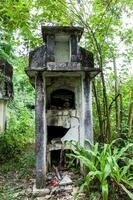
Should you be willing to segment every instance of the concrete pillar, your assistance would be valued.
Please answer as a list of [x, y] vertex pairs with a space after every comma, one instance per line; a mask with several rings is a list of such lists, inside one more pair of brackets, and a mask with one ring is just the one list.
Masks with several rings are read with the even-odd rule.
[[47, 135], [46, 116], [46, 112], [45, 105], [46, 107], [46, 102], [45, 91], [46, 93], [45, 86], [45, 79], [43, 79], [42, 74], [43, 73], [38, 73], [36, 77], [35, 89], [36, 91], [36, 100], [35, 105], [36, 103], [35, 110], [36, 129], [36, 144], [35, 148], [36, 156], [36, 188], [39, 189], [44, 188], [46, 179], [46, 153]]
[[0, 133], [4, 131], [5, 130], [6, 120], [6, 101], [4, 100], [0, 100]]
[[[92, 144], [93, 142], [93, 130], [92, 113], [92, 91], [91, 82], [89, 77], [87, 73], [85, 73], [83, 80], [83, 108], [84, 106], [83, 110], [84, 132], [84, 138], [85, 140], [89, 140]], [[84, 145], [86, 146], [85, 142]]]

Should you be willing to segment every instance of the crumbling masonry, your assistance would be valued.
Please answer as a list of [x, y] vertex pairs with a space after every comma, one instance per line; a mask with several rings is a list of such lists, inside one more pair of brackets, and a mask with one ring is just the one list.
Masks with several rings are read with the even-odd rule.
[[6, 105], [8, 100], [12, 98], [13, 98], [13, 84], [12, 82], [13, 70], [12, 66], [6, 61], [4, 59], [0, 59], [0, 133], [4, 131], [6, 127]]
[[84, 146], [86, 138], [93, 143], [92, 111], [91, 92], [91, 80], [99, 73], [99, 69], [94, 68], [93, 54], [82, 47], [78, 46], [78, 43], [83, 32], [83, 28], [79, 27], [50, 27], [42, 26], [42, 33], [44, 44], [31, 52], [29, 56], [29, 65], [26, 69], [26, 72], [29, 77], [32, 84], [35, 88], [36, 93], [35, 106], [36, 139], [36, 188], [42, 188], [45, 186], [46, 174], [48, 167], [51, 163], [51, 159], [52, 153], [60, 150], [65, 141], [75, 140]]

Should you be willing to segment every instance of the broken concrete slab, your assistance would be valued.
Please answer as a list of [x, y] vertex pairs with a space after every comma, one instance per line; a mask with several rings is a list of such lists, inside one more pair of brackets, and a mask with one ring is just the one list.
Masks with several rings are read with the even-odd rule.
[[73, 186], [71, 185], [65, 185], [64, 188], [65, 191], [69, 193], [72, 193], [73, 191]]
[[70, 179], [68, 175], [64, 176], [64, 178], [60, 181], [59, 185], [65, 185], [72, 184], [72, 180]]

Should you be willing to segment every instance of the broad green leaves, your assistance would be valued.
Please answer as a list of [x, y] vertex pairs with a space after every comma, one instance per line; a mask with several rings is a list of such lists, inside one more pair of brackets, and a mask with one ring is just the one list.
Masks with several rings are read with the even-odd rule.
[[[128, 159], [127, 152], [133, 147], [133, 143], [129, 143], [127, 144], [122, 148], [120, 149], [113, 145], [117, 141], [113, 141], [113, 143], [109, 144], [105, 144], [102, 148], [97, 142], [96, 144], [91, 146], [89, 150], [84, 147], [80, 146], [79, 144], [73, 143], [74, 147], [74, 153], [68, 155], [73, 158], [79, 159], [81, 163], [85, 166], [88, 172], [85, 177], [85, 181], [81, 187], [81, 191], [85, 191], [87, 192], [90, 190], [91, 186], [94, 182], [94, 181], [100, 183], [99, 188], [101, 189], [102, 195], [103, 200], [107, 200], [108, 198], [109, 192], [109, 188], [111, 191], [111, 186], [113, 186], [109, 184], [114, 184], [119, 187], [119, 186], [126, 192], [128, 196], [132, 199], [133, 195], [130, 190], [131, 189], [133, 188], [133, 177], [130, 171], [130, 168], [133, 164], [133, 162], [129, 162], [127, 165], [125, 161], [127, 157]], [[118, 164], [122, 159], [124, 163], [122, 167]]]

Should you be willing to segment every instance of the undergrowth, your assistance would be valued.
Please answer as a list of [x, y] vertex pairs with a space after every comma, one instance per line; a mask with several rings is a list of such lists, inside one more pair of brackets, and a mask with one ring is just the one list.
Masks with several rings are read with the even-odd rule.
[[18, 117], [17, 115], [13, 115], [9, 118], [8, 125], [7, 129], [6, 129], [5, 133], [0, 134], [0, 163], [3, 163], [10, 160], [11, 159], [19, 157], [21, 153], [23, 153], [27, 144], [32, 144], [34, 141], [34, 125], [33, 118], [30, 118], [29, 113], [26, 109], [19, 109], [19, 110], [20, 116]]
[[[116, 140], [109, 144], [105, 144], [99, 145], [101, 144], [97, 143], [93, 145], [88, 142], [88, 143], [87, 147], [83, 147], [78, 143], [74, 142], [72, 143], [73, 145], [74, 153], [68, 154], [69, 157], [73, 159], [74, 158], [78, 159], [85, 167], [86, 174], [84, 178], [84, 182], [81, 184], [79, 192], [86, 192], [87, 195], [90, 196], [90, 194], [96, 192], [96, 191], [102, 194], [102, 199], [104, 200], [113, 199], [117, 200], [118, 199], [133, 199], [133, 161], [132, 157], [133, 143], [130, 143], [126, 141], [123, 141], [123, 146], [121, 147], [117, 147], [118, 141], [120, 140]], [[75, 198], [77, 197], [76, 195]], [[118, 198], [116, 197], [119, 196]]]
[[[19, 157], [11, 159], [4, 163], [0, 165], [0, 183], [1, 181], [0, 188], [0, 200], [15, 200], [19, 198], [14, 197], [14, 195], [16, 192], [16, 188], [19, 187], [23, 190], [23, 188], [21, 188], [22, 183], [23, 184], [25, 188], [25, 183], [31, 181], [29, 180], [35, 178], [34, 174], [35, 162], [35, 158], [33, 145], [27, 146], [25, 146], [25, 150]], [[23, 195], [19, 200], [21, 199], [21, 200], [25, 199]]]

